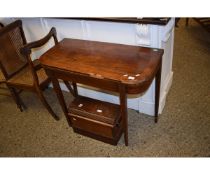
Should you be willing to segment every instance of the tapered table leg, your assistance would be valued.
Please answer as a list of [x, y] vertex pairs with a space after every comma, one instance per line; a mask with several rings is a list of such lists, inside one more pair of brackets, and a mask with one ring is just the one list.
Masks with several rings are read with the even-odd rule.
[[77, 84], [74, 82], [72, 83], [73, 87], [73, 90], [69, 82], [64, 80], [63, 81], [64, 83], [73, 96], [76, 97], [78, 96]]
[[63, 80], [64, 83], [72, 95], [75, 97], [75, 93], [71, 86], [72, 85], [68, 82], [70, 81], [67, 81]]
[[187, 23], [184, 25], [188, 27], [189, 23], [189, 18], [186, 18], [186, 22]]
[[160, 93], [161, 79], [161, 67], [162, 63], [160, 63], [160, 67], [156, 75], [155, 90], [155, 123], [159, 122], [158, 121], [159, 109], [159, 103]]
[[55, 77], [51, 77], [53, 85], [53, 87], [58, 99], [64, 113], [66, 118], [69, 125], [70, 126], [72, 126], [71, 123], [70, 117], [68, 117], [68, 110], [65, 102], [64, 97], [62, 92], [58, 81]]
[[126, 87], [122, 84], [121, 83], [119, 88], [120, 90], [120, 105], [121, 113], [123, 121], [124, 138], [125, 144], [127, 147], [128, 145], [128, 122], [127, 107], [127, 100]]
[[78, 93], [77, 84], [74, 82], [72, 83], [75, 95], [76, 98], [78, 95]]

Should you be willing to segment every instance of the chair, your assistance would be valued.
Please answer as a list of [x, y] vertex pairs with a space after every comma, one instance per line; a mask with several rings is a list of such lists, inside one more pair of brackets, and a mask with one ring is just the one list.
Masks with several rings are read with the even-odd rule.
[[[15, 88], [23, 90], [28, 90], [36, 93], [41, 101], [48, 111], [54, 118], [54, 119], [59, 120], [59, 117], [55, 114], [43, 95], [43, 90], [48, 87], [49, 83], [51, 82], [50, 78], [46, 75], [44, 70], [41, 66], [38, 59], [32, 61], [31, 56], [30, 58], [31, 49], [43, 46], [43, 45], [49, 41], [52, 36], [56, 45], [58, 42], [56, 35], [56, 31], [53, 27], [48, 34], [42, 39], [38, 41], [27, 44], [26, 40], [22, 26], [22, 20], [18, 20], [4, 27], [0, 32], [0, 66], [4, 75], [6, 79], [6, 83], [8, 87], [12, 93], [18, 106], [21, 111], [24, 105], [19, 96], [16, 92]], [[69, 85], [69, 88], [71, 88], [67, 81], [65, 84]], [[70, 92], [73, 92], [72, 88]]]
[[[2, 72], [4, 72], [5, 71], [1, 69], [3, 69], [2, 66], [1, 61], [0, 63], [0, 87], [1, 91], [5, 91], [3, 92], [1, 92], [0, 95], [4, 95], [6, 96], [13, 97], [14, 101], [16, 102], [17, 106], [20, 110], [21, 112], [23, 111], [22, 107], [26, 108], [25, 106], [19, 98], [18, 94], [22, 91], [20, 90], [18, 91], [14, 88], [8, 88], [7, 83], [6, 85], [6, 80], [5, 76], [8, 76]], [[3, 29], [4, 26], [1, 22], [0, 25], [0, 29]], [[0, 53], [1, 55], [1, 51]], [[21, 104], [22, 103], [22, 106]]]
[[[9, 91], [9, 90], [6, 84], [6, 80], [3, 73], [2, 74], [1, 66], [0, 69], [0, 91], [1, 89], [0, 95], [9, 96], [9, 97], [13, 97], [15, 101], [16, 98], [14, 98], [13, 93]], [[4, 26], [1, 22], [0, 24], [0, 28], [1, 30]], [[16, 103], [18, 107], [18, 103], [16, 101]], [[20, 92], [19, 90], [18, 94]], [[22, 107], [21, 110], [22, 112]]]

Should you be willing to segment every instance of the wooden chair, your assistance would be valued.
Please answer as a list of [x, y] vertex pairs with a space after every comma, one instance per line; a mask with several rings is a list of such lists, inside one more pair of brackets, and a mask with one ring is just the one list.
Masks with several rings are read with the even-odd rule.
[[[43, 90], [48, 86], [51, 81], [47, 75], [46, 75], [44, 70], [41, 66], [38, 59], [32, 61], [31, 56], [30, 58], [31, 49], [34, 48], [40, 47], [49, 41], [52, 36], [56, 45], [58, 42], [56, 35], [56, 31], [53, 27], [48, 34], [42, 39], [38, 41], [27, 44], [26, 40], [22, 26], [22, 21], [18, 20], [4, 27], [0, 32], [0, 66], [4, 75], [6, 79], [6, 83], [13, 95], [18, 105], [21, 110], [24, 105], [17, 93], [16, 94], [15, 88], [24, 90], [28, 90], [36, 93], [40, 99], [43, 104], [51, 115], [57, 120], [60, 118], [55, 114], [43, 95]], [[65, 84], [69, 85], [69, 88], [71, 88], [67, 81]]]
[[[13, 97], [15, 101], [16, 97], [15, 99], [13, 95], [12, 96], [13, 93], [9, 91], [9, 90], [6, 84], [6, 80], [3, 73], [2, 74], [1, 66], [0, 69], [0, 95], [9, 96], [9, 97]], [[0, 24], [0, 28], [1, 30], [4, 26], [1, 22]], [[18, 107], [18, 103], [16, 101], [16, 103]], [[21, 93], [19, 92], [21, 91], [17, 92], [17, 93]], [[22, 107], [21, 110], [22, 112]]]

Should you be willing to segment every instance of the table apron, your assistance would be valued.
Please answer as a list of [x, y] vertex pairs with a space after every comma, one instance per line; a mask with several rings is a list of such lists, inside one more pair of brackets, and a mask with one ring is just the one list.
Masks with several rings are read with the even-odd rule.
[[[87, 85], [105, 90], [106, 90], [119, 93], [119, 89], [120, 85], [123, 85], [123, 83], [112, 80], [102, 78], [98, 78], [87, 76], [81, 74], [69, 72], [62, 70], [48, 68], [44, 67], [46, 72], [49, 77], [54, 78], [61, 79], [67, 81], [69, 81], [82, 84]], [[145, 81], [145, 82], [138, 85], [125, 85], [127, 94], [139, 94], [146, 91], [148, 89], [152, 82], [152, 80], [148, 81]]]
[[60, 70], [52, 70], [44, 68], [47, 74], [50, 78], [54, 78], [61, 79], [65, 81], [69, 81], [73, 82], [87, 85], [102, 89], [114, 92], [119, 92], [119, 85], [122, 83], [115, 81], [108, 80], [106, 79], [102, 79], [86, 76], [79, 74], [72, 73]]

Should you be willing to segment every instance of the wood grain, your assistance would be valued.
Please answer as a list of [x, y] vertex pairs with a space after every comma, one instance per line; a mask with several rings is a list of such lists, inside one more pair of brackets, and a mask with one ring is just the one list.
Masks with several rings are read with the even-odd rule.
[[163, 54], [163, 49], [154, 49], [136, 46], [125, 45], [83, 40], [71, 39], [64, 39], [56, 45], [43, 55], [41, 56], [40, 60], [43, 66], [54, 68], [58, 68], [63, 71], [71, 72], [76, 74], [80, 74], [83, 76], [92, 77], [98, 79], [105, 79], [113, 81], [121, 82], [125, 84], [130, 87], [136, 88], [136, 86], [141, 86], [145, 83], [149, 86], [157, 71], [157, 69]]

